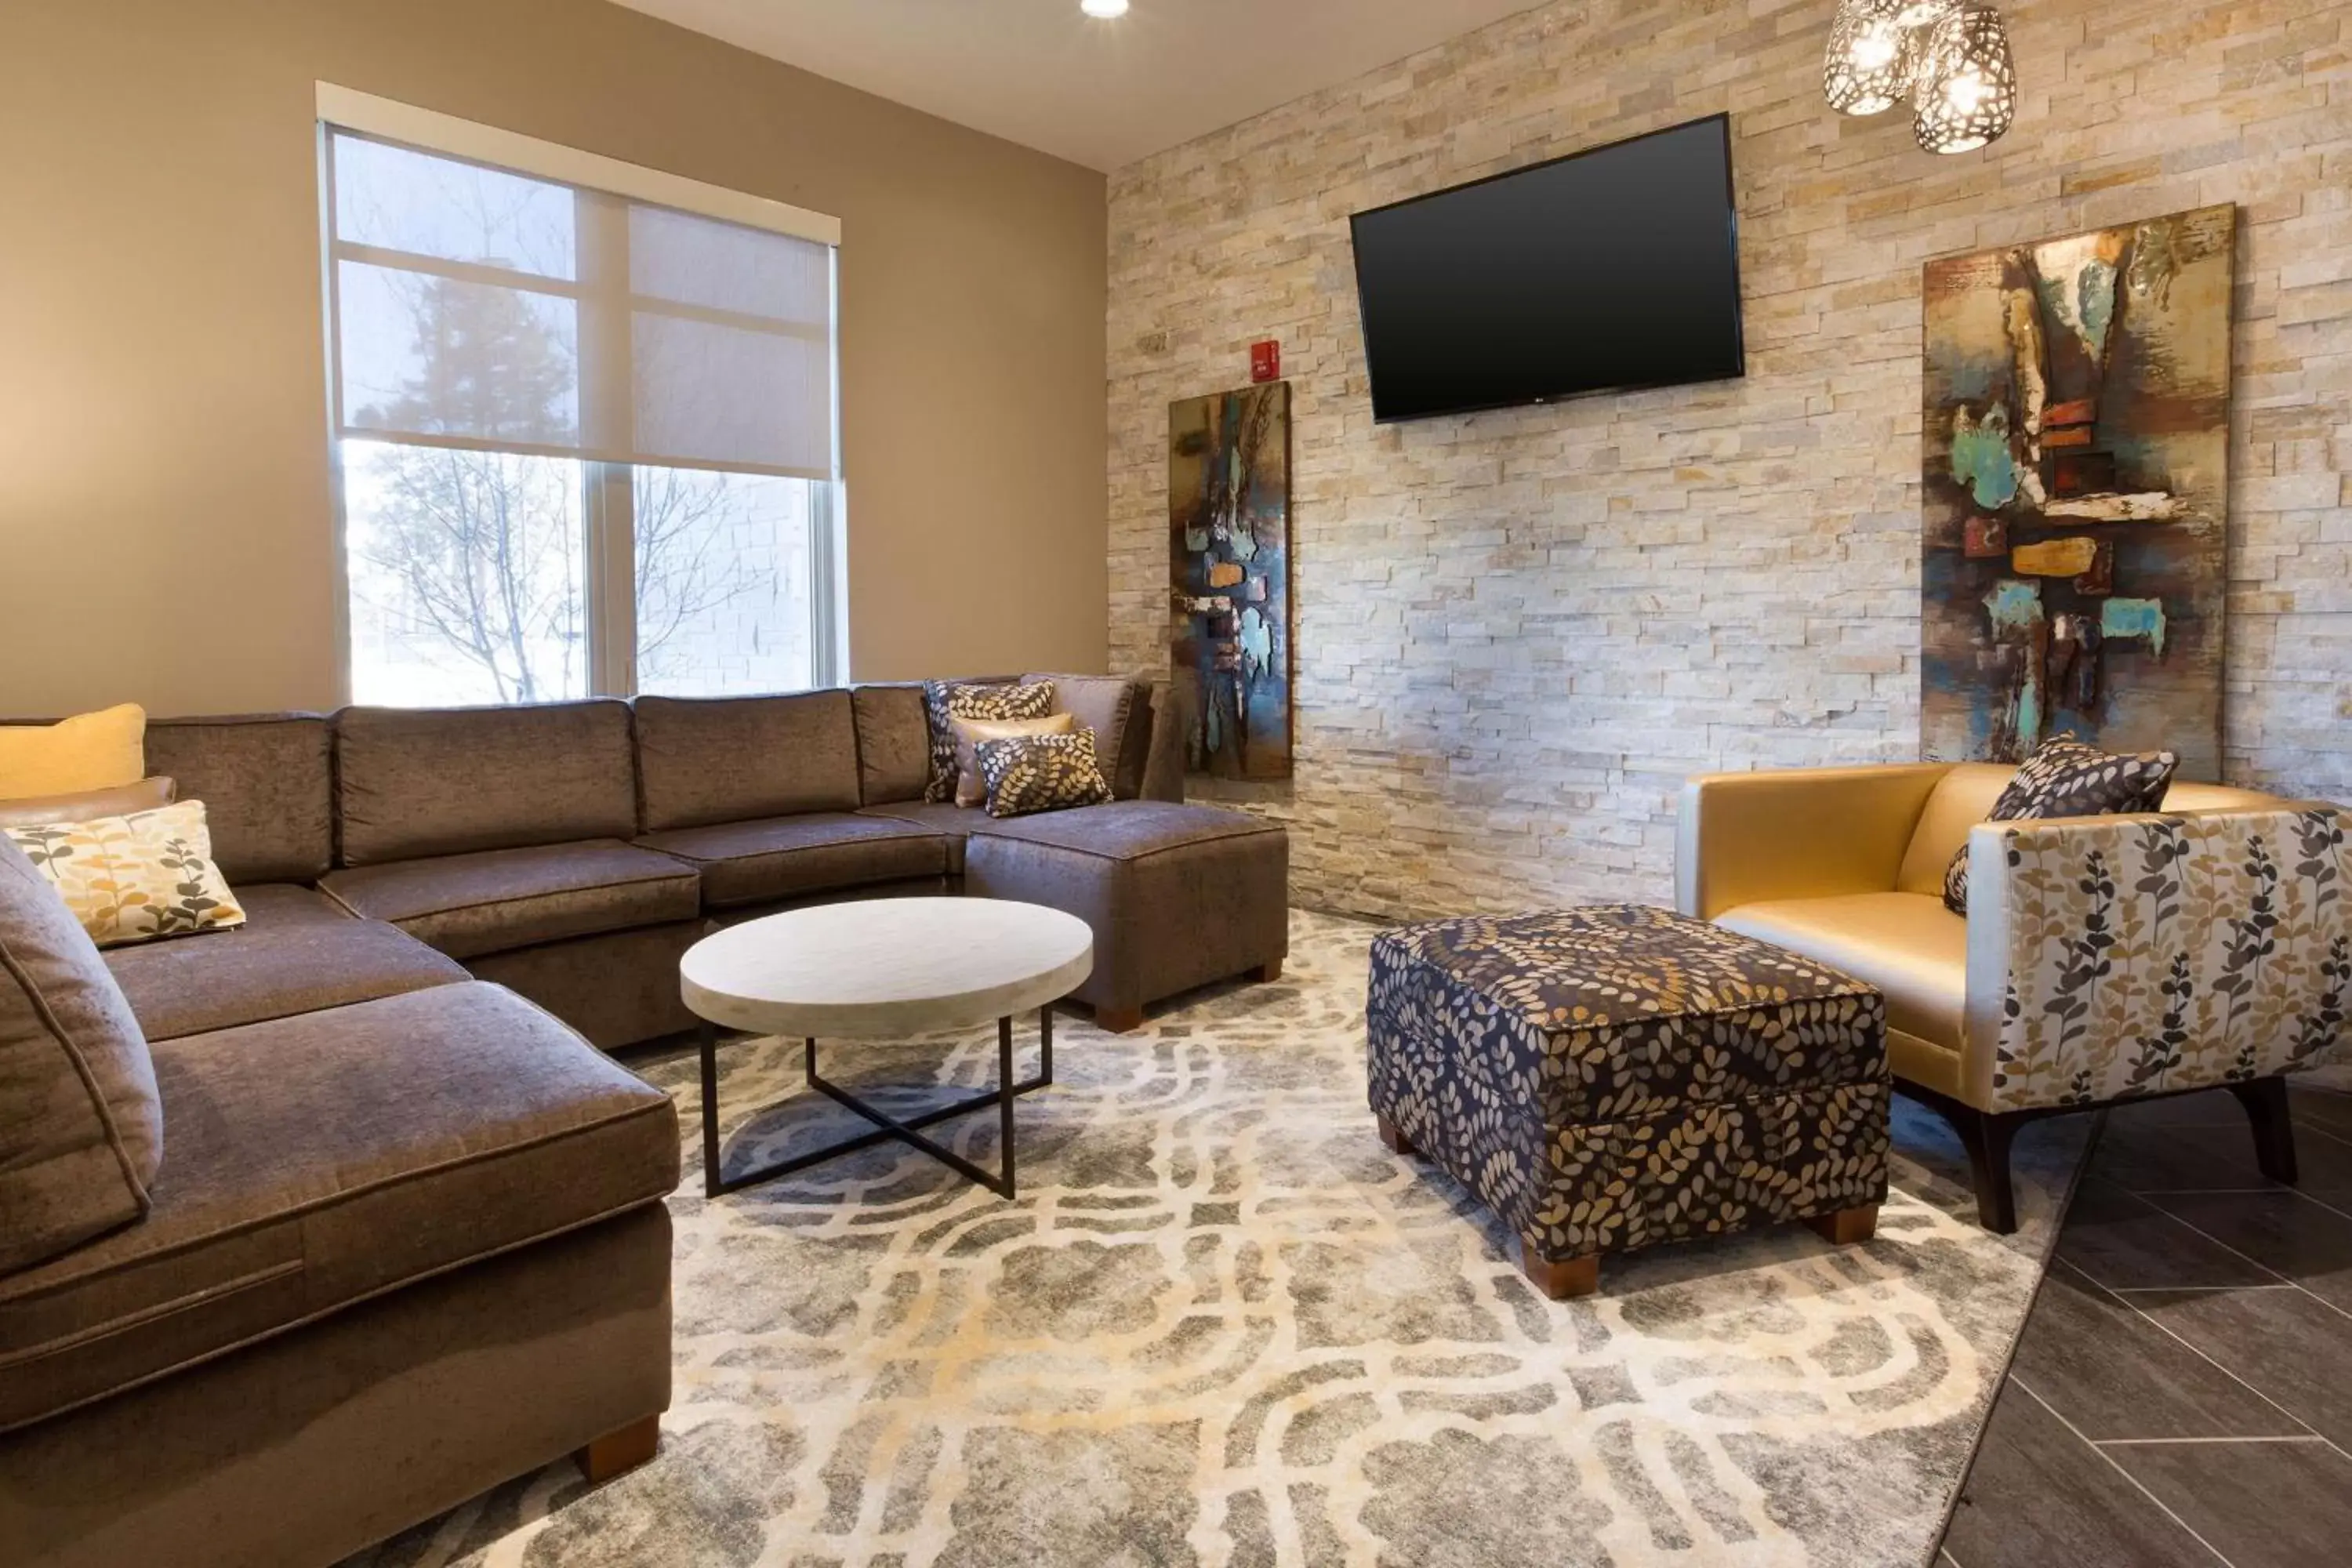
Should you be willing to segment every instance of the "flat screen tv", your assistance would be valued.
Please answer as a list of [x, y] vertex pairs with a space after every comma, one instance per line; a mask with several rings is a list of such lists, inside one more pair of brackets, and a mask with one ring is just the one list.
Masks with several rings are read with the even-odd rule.
[[1719, 115], [1353, 216], [1353, 241], [1375, 418], [1386, 422], [1549, 401], [1585, 393], [1725, 379], [1745, 374], [1728, 117]]

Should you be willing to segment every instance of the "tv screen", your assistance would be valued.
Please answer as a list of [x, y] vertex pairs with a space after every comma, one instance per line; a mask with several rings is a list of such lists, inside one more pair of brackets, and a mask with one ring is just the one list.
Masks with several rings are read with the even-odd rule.
[[1375, 419], [1385, 422], [1540, 402], [1598, 390], [1653, 386], [1742, 376], [1745, 368], [1727, 116], [1717, 116], [1364, 213], [1350, 220]]

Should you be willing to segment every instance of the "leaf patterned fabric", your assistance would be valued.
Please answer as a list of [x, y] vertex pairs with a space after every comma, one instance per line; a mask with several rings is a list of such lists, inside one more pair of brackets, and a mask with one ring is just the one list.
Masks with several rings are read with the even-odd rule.
[[96, 944], [104, 948], [243, 924], [247, 917], [213, 860], [205, 809], [201, 801], [186, 801], [152, 811], [81, 822], [2, 829], [58, 891]]
[[1001, 684], [932, 680], [923, 684], [929, 749], [929, 773], [923, 800], [935, 804], [951, 801], [955, 796], [958, 769], [956, 720], [1013, 721], [1043, 719], [1052, 709], [1055, 689], [1051, 682]]
[[2204, 1087], [2304, 1070], [2342, 1054], [2352, 981], [2352, 864], [2342, 811], [2319, 805], [2012, 828], [2002, 833], [2003, 864], [1979, 872], [1999, 879], [1997, 946], [2008, 967], [1993, 1050], [1990, 1110], [2074, 1104]]
[[1421, 1150], [1475, 1193], [1545, 1258], [1557, 1261], [1877, 1204], [1885, 1194], [1891, 1079], [1884, 1049], [1884, 1000], [1874, 989], [1780, 949], [1662, 910], [1628, 905], [1435, 921], [1386, 931], [1372, 945], [1368, 1032], [1370, 1105]]
[[[2150, 813], [2159, 809], [2179, 759], [2171, 752], [2123, 755], [2105, 752], [2069, 736], [2047, 741], [2023, 763], [1998, 798], [1987, 820], [1995, 822]], [[1947, 868], [1943, 893], [1946, 907], [1963, 917], [1968, 913], [1969, 848], [1964, 842]]]
[[1081, 730], [1066, 734], [985, 741], [975, 748], [976, 760], [986, 786], [986, 809], [992, 817], [1009, 817], [1085, 806], [1110, 802], [1113, 794], [1100, 769], [1092, 730]]

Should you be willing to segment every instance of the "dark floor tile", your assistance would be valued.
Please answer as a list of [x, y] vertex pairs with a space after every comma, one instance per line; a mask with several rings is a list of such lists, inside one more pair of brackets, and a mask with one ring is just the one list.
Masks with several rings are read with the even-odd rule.
[[[2252, 1194], [2178, 1194], [2158, 1195], [2146, 1200], [2228, 1247], [2295, 1282], [2336, 1306], [2352, 1311], [2352, 1218], [2291, 1191]], [[2184, 1285], [2217, 1282], [2187, 1279], [2171, 1282]], [[2137, 1282], [2158, 1287], [2167, 1281], [2145, 1280]]]
[[2297, 1289], [2177, 1292], [2133, 1292], [2126, 1299], [2149, 1319], [2231, 1373], [2322, 1436], [2352, 1450], [2352, 1318]]
[[2126, 1129], [2109, 1126], [2097, 1145], [2089, 1171], [2099, 1179], [2133, 1192], [2239, 1190], [2275, 1186], [2259, 1173], [2251, 1132], [2246, 1127], [2206, 1126]]
[[[2270, 1189], [2281, 1186], [2260, 1173], [2251, 1130], [2243, 1126], [2122, 1130], [2110, 1128], [2097, 1147], [2091, 1170], [2099, 1178], [2135, 1192]], [[2305, 1124], [2297, 1127], [2298, 1191], [2339, 1206], [2352, 1195], [2352, 1141], [2337, 1137], [2318, 1127]]]
[[2218, 1088], [2188, 1094], [2122, 1102], [2108, 1108], [2108, 1125], [2128, 1129], [2203, 1126], [2244, 1125], [2246, 1118], [2243, 1110], [2228, 1089]]
[[2063, 1564], [2077, 1568], [2214, 1568], [2215, 1559], [2188, 1532], [2162, 1514], [2125, 1476], [2015, 1383], [2003, 1386], [1944, 1544], [1962, 1568], [2011, 1568], [2014, 1565]]
[[2147, 1202], [2093, 1175], [2081, 1183], [2062, 1230], [2055, 1255], [2097, 1283], [2112, 1289], [2221, 1287], [2273, 1283], [2276, 1277]]
[[2352, 1458], [2323, 1442], [2115, 1445], [2103, 1449], [2235, 1568], [2301, 1568], [2344, 1560], [2352, 1534]]
[[2342, 1089], [2292, 1084], [2289, 1091], [2293, 1116], [2299, 1122], [2327, 1130], [2352, 1139], [2352, 1093]]
[[2307, 1436], [2309, 1429], [2150, 1321], [2063, 1264], [2050, 1273], [2029, 1316], [2011, 1373], [2089, 1439]]

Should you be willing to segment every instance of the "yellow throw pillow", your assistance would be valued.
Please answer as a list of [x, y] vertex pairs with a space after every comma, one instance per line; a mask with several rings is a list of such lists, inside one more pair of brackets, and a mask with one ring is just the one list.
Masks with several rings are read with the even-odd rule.
[[987, 800], [987, 787], [978, 770], [974, 748], [983, 741], [1070, 733], [1075, 723], [1074, 715], [1065, 712], [1030, 720], [984, 720], [955, 718], [950, 721], [956, 736], [957, 778], [954, 800], [959, 806], [979, 806]]
[[44, 726], [0, 726], [0, 800], [79, 793], [135, 784], [145, 775], [143, 753], [144, 710], [134, 704], [124, 704]]
[[189, 801], [150, 811], [89, 821], [0, 829], [58, 890], [99, 948], [131, 944], [163, 937], [242, 925], [247, 918], [213, 860], [203, 802]]

